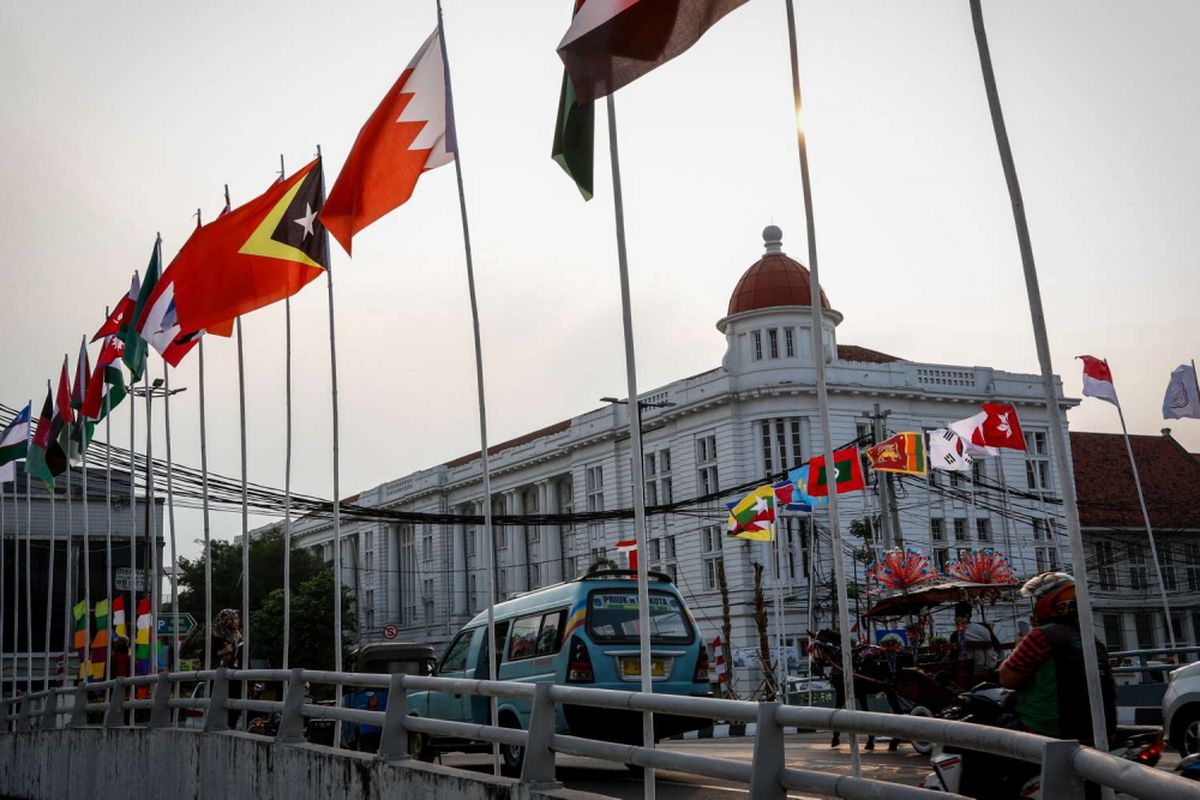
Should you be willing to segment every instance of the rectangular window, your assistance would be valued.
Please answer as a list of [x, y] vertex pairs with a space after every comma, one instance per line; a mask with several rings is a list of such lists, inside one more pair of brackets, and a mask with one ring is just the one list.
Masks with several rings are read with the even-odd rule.
[[1104, 633], [1104, 638], [1106, 647], [1110, 654], [1115, 651], [1119, 651], [1124, 649], [1124, 641], [1121, 616], [1117, 614], [1102, 614]]
[[945, 542], [944, 520], [941, 518], [930, 518], [930, 527], [931, 541], [936, 542]]
[[672, 535], [663, 537], [666, 559], [672, 561], [676, 559], [676, 545], [675, 536]]
[[767, 330], [770, 358], [775, 359], [779, 358], [778, 333], [777, 329], [772, 328]]
[[1026, 445], [1027, 454], [1031, 455], [1044, 456], [1048, 455], [1047, 438], [1047, 433], [1042, 431], [1031, 431], [1025, 433]]
[[718, 588], [717, 571], [718, 562], [721, 558], [721, 526], [705, 526], [701, 532], [703, 578], [704, 590], [713, 591]]
[[976, 520], [976, 531], [978, 541], [982, 543], [991, 541], [990, 519], [984, 518]]
[[589, 512], [604, 511], [604, 481], [602, 465], [587, 467], [586, 476], [587, 504]]
[[1153, 619], [1151, 614], [1143, 613], [1138, 613], [1134, 615], [1138, 649], [1150, 649], [1156, 646], [1154, 638], [1153, 623]]
[[433, 558], [433, 536], [430, 534], [425, 534], [422, 539], [422, 556], [425, 561], [431, 561]]
[[502, 600], [508, 591], [507, 569], [502, 568], [497, 571], [497, 592]]
[[649, 553], [649, 560], [652, 564], [661, 561], [662, 553], [661, 539], [650, 539], [647, 544]]
[[471, 573], [468, 577], [468, 598], [467, 596], [468, 611], [474, 611], [478, 606], [478, 600], [477, 585], [478, 587], [477, 575]]
[[700, 495], [707, 495], [718, 491], [718, 477], [716, 439], [715, 435], [708, 435], [697, 438], [696, 443], [696, 456], [698, 479], [698, 486]]
[[364, 607], [366, 622], [366, 627], [371, 630], [375, 625], [375, 617], [374, 594], [374, 590], [367, 590], [365, 593], [365, 602]]
[[536, 562], [528, 564], [529, 572], [530, 589], [540, 588], [541, 584], [540, 570], [541, 564]]
[[752, 343], [753, 351], [752, 356], [753, 360], [758, 361], [763, 359], [763, 351], [761, 331], [756, 330], [752, 332]]
[[578, 560], [576, 556], [571, 556], [566, 559], [567, 576], [573, 577], [579, 575]]
[[645, 454], [644, 461], [645, 500], [647, 505], [670, 504], [672, 500], [671, 457], [669, 449], [664, 449], [659, 451]]
[[[639, 606], [636, 591], [605, 589], [591, 592], [588, 601], [587, 627], [594, 641], [637, 643]], [[650, 596], [650, 639], [652, 644], [665, 643], [690, 643], [694, 637], [692, 628], [688, 621], [686, 611], [676, 596], [662, 592], [651, 591]]]
[[1099, 588], [1106, 591], [1115, 591], [1117, 586], [1114, 545], [1112, 541], [1095, 541], [1093, 545], [1098, 570]]
[[[1185, 567], [1187, 578], [1188, 591], [1200, 591], [1200, 543], [1184, 543], [1184, 553]], [[1200, 612], [1193, 617], [1200, 620]], [[1196, 639], [1200, 642], [1200, 636]]]
[[966, 521], [968, 520], [961, 518], [957, 518], [953, 520], [954, 533], [955, 541], [958, 542], [968, 541]]
[[1160, 555], [1163, 583], [1167, 591], [1177, 591], [1177, 586], [1174, 548], [1171, 543], [1161, 543], [1159, 551]]
[[790, 327], [785, 327], [784, 330], [785, 356], [791, 358], [795, 356], [795, 335], [794, 328]]
[[945, 547], [939, 547], [934, 549], [935, 560], [937, 567], [940, 571], [944, 571], [947, 567], [949, 562], [949, 549]]

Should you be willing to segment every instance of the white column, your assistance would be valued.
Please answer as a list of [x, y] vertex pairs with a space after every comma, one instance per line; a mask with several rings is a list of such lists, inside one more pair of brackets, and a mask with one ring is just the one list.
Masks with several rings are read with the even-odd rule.
[[384, 544], [384, 550], [386, 569], [386, 601], [382, 604], [383, 616], [378, 621], [383, 623], [393, 622], [399, 618], [400, 614], [399, 588], [400, 584], [399, 539], [399, 525], [383, 525], [380, 531], [380, 537]]
[[[512, 532], [511, 542], [513, 570], [509, 571], [513, 590], [523, 592], [529, 590], [528, 579], [529, 549], [524, 525], [511, 526]], [[514, 515], [520, 515], [525, 513], [524, 495], [522, 490], [518, 489], [508, 493], [509, 497], [508, 505]]]
[[[547, 542], [545, 549], [548, 561], [547, 582], [558, 582], [565, 579], [562, 568], [563, 560], [563, 529], [561, 525], [543, 527], [543, 536]], [[544, 507], [549, 514], [559, 513], [559, 484], [557, 480], [544, 482], [545, 499]]]
[[[452, 549], [451, 557], [452, 569], [452, 609], [455, 616], [468, 614], [467, 593], [466, 536], [466, 526], [461, 523], [456, 523], [451, 526], [450, 545]], [[458, 513], [467, 513], [465, 506], [459, 506]]]

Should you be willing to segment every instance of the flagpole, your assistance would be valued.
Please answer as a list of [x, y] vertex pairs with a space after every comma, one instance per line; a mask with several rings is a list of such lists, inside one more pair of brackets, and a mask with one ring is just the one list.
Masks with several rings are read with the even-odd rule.
[[[20, 578], [20, 546], [18, 490], [14, 466], [12, 486], [14, 563], [13, 568], [13, 592], [14, 602], [12, 626], [13, 642], [13, 669], [12, 680], [14, 698], [19, 690], [19, 630], [21, 583]], [[0, 493], [4, 485], [0, 482]]]
[[[130, 425], [129, 471], [128, 475], [130, 499], [130, 520], [129, 525], [130, 547], [129, 565], [130, 573], [129, 595], [130, 603], [126, 615], [126, 627], [129, 641], [130, 677], [136, 676], [137, 672], [136, 646], [138, 613], [137, 608], [137, 579], [138, 564], [136, 556], [137, 533], [136, 494], [135, 482], [136, 462], [135, 416], [136, 402], [133, 390], [136, 378], [131, 372], [129, 397]], [[135, 719], [131, 713], [130, 720]], [[130, 696], [136, 693], [130, 691]]]
[[[88, 615], [92, 613], [90, 570], [90, 525], [88, 500], [87, 461], [87, 423], [80, 407], [76, 416], [79, 433], [81, 468], [81, 479], [83, 522], [83, 545], [82, 562], [84, 575], [85, 623], [84, 658], [87, 665], [84, 677], [85, 681], [91, 678], [91, 619]], [[83, 364], [77, 363], [76, 384], [84, 377]], [[86, 343], [86, 334], [82, 340]], [[68, 465], [70, 460], [68, 451]]]
[[776, 521], [773, 527], [774, 537], [775, 585], [773, 599], [776, 621], [776, 635], [778, 651], [776, 667], [776, 700], [786, 703], [786, 665], [784, 653], [785, 639], [785, 627], [783, 615], [783, 592], [782, 588], [783, 570], [782, 538], [780, 534], [780, 528], [781, 516], [777, 501]]
[[[0, 698], [4, 698], [4, 688], [3, 673], [5, 661], [4, 640], [5, 601], [7, 593], [6, 546], [7, 542], [6, 519], [4, 511], [4, 483], [0, 481]], [[8, 730], [8, 726], [5, 722], [0, 729]], [[12, 693], [15, 697], [15, 674]]]
[[[204, 357], [204, 336], [198, 342], [199, 420], [202, 497], [202, 521], [205, 565], [204, 610], [205, 627], [204, 670], [212, 670], [212, 562], [209, 506], [206, 419], [206, 403]], [[197, 227], [201, 227], [201, 210], [197, 208]], [[226, 185], [226, 196], [228, 208], [228, 190]]]
[[158, 617], [159, 611], [158, 528], [154, 504], [154, 469], [152, 439], [152, 410], [153, 386], [149, 378], [149, 364], [146, 362], [144, 376], [146, 403], [146, 505], [147, 523], [145, 537], [147, 541], [147, 550], [145, 554], [147, 565], [148, 592], [150, 601], [149, 640], [150, 665], [148, 674], [158, 673]]
[[[64, 649], [64, 687], [69, 673], [69, 659], [74, 629], [73, 606], [75, 584], [73, 572], [75, 560], [74, 555], [74, 527], [70, 456], [70, 433], [69, 426], [65, 427], [67, 443], [64, 452], [66, 463], [66, 480], [65, 491], [67, 507], [67, 546], [64, 582], [65, 611], [67, 622], [64, 632], [64, 639], [67, 645]], [[67, 356], [64, 354], [64, 370], [67, 363]], [[55, 400], [56, 406], [58, 398], [56, 394]]]
[[[28, 646], [26, 655], [27, 677], [27, 692], [33, 694], [33, 642], [32, 586], [31, 582], [32, 572], [32, 525], [31, 482], [28, 466], [28, 456], [25, 463], [26, 517], [25, 565], [26, 579], [25, 595], [26, 605], [26, 629]], [[32, 409], [32, 400], [28, 408]]]
[[[56, 544], [56, 527], [55, 492], [52, 487], [48, 492], [50, 503], [49, 552], [47, 571], [48, 578], [46, 590], [44, 636], [46, 644], [46, 674], [45, 689], [49, 688], [51, 669], [50, 638], [51, 640], [54, 582], [54, 560]], [[64, 650], [64, 686], [65, 684], [65, 663], [66, 653]], [[0, 573], [4, 570], [0, 565]]]
[[[802, 107], [794, 10], [792, 0], [786, 2], [798, 151], [805, 211], [809, 266], [812, 319], [812, 352], [816, 375], [816, 387], [828, 492], [831, 538], [842, 645], [841, 657], [846, 708], [854, 711], [853, 669], [846, 579], [838, 510], [837, 466], [834, 459], [830, 427], [830, 414], [826, 381], [821, 309], [821, 295], [806, 139], [798, 118]], [[853, 777], [861, 777], [861, 761], [857, 734], [852, 732], [849, 737]]]
[[[494, 607], [496, 598], [494, 553], [495, 543], [493, 530], [491, 482], [488, 445], [486, 399], [480, 325], [462, 167], [453, 112], [452, 88], [441, 3], [437, 1], [438, 26], [447, 99], [447, 149], [453, 151], [462, 227], [467, 282], [472, 321], [480, 437], [480, 463], [483, 494], [483, 503], [487, 605], [487, 650], [489, 654], [497, 654]], [[500, 775], [500, 752], [498, 743], [492, 743], [493, 774]], [[493, 655], [487, 659], [487, 680], [496, 680], [497, 659]], [[497, 724], [498, 716], [497, 700], [494, 696], [489, 699], [490, 724]], [[644, 573], [643, 559], [639, 559], [639, 575]], [[641, 452], [636, 440], [633, 446], [634, 452]]]
[[[815, 514], [810, 511], [808, 518], [808, 572], [807, 577], [808, 587], [807, 632], [810, 636], [813, 632], [815, 619], [815, 571], [816, 556], [815, 552], [816, 538]], [[808, 705], [812, 707], [813, 699], [813, 681], [812, 658], [809, 654], [808, 659]]]
[[178, 565], [173, 483], [173, 468], [170, 408], [170, 397], [172, 393], [169, 380], [170, 370], [169, 366], [165, 360], [163, 364], [164, 384], [164, 414], [167, 478], [167, 498], [168, 520], [170, 528], [170, 536], [169, 540], [171, 567], [172, 632], [170, 637], [171, 649], [170, 669], [178, 671], [179, 641], [179, 622], [180, 618], [178, 598]]
[[1148, 539], [1150, 553], [1159, 587], [1159, 591], [1165, 618], [1168, 641], [1172, 650], [1177, 646], [1173, 629], [1171, 613], [1150, 519], [1138, 470], [1132, 449], [1121, 406], [1117, 403], [1117, 408], [1125, 445], [1131, 468]]
[[[250, 637], [251, 637], [249, 607], [250, 600], [249, 585], [250, 581], [247, 458], [246, 402], [244, 360], [244, 337], [240, 315], [236, 321], [237, 345], [238, 387], [240, 420], [241, 497], [241, 524], [242, 550], [241, 555], [242, 609], [241, 614], [242, 646], [242, 657], [239, 669], [249, 669]], [[241, 683], [241, 697], [245, 699], [247, 685], [244, 679]]]
[[[102, 386], [105, 386], [105, 428], [106, 442], [105, 455], [106, 521], [105, 544], [105, 588], [109, 611], [107, 622], [107, 632], [108, 644], [105, 655], [105, 680], [113, 679], [112, 668], [112, 657], [114, 640], [115, 606], [112, 582], [112, 490], [111, 401], [111, 387], [107, 387], [107, 381], [102, 377]], [[106, 306], [106, 318], [108, 312]]]
[[[1053, 447], [1055, 452], [1074, 569], [1080, 578], [1076, 582], [1077, 600], [1090, 707], [1094, 747], [1107, 751], [1107, 737], [1097, 652], [1092, 644], [1095, 640], [1090, 593], [1086, 576], [1086, 556], [1081, 535], [1074, 480], [1066, 449], [1065, 425], [1056, 390], [1038, 278], [1017, 174], [1000, 104], [983, 20], [980, 0], [969, 0], [983, 77], [999, 153], [1010, 197], [1027, 291]], [[1111, 790], [1105, 790], [1105, 796], [1112, 796]]]
[[[282, 668], [286, 670], [289, 665], [291, 617], [291, 485], [293, 448], [292, 369], [292, 330], [290, 300], [290, 296], [285, 299], [285, 406], [286, 410], [285, 457], [284, 537], [283, 578], [284, 606]], [[284, 157], [280, 154], [280, 181], [285, 179]], [[331, 259], [332, 251], [328, 246], [328, 236], [326, 242], [327, 258]]]

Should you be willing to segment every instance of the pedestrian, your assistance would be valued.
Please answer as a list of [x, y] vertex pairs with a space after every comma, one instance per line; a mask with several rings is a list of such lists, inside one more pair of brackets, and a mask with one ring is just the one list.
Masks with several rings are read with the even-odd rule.
[[[243, 651], [240, 613], [235, 608], [225, 608], [218, 613], [212, 624], [212, 636], [211, 647], [214, 657], [214, 667], [238, 670], [242, 669], [242, 655]], [[228, 699], [238, 699], [242, 698], [242, 683], [237, 680], [230, 680], [228, 688]], [[231, 730], [236, 729], [240, 716], [240, 710], [233, 709], [228, 712], [228, 726]]]
[[957, 603], [955, 607], [956, 630], [951, 634], [950, 641], [959, 658], [974, 661], [975, 680], [983, 680], [998, 665], [1001, 652], [1001, 644], [991, 629], [983, 623], [972, 621], [972, 604], [965, 600]]

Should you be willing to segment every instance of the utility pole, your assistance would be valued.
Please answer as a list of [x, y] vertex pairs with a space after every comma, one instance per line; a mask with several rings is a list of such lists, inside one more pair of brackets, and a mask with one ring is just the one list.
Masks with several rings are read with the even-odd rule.
[[[896, 507], [891, 474], [876, 472], [878, 496], [880, 503], [884, 548], [903, 547], [903, 535], [899, 524], [898, 511]], [[875, 403], [873, 413], [864, 412], [863, 416], [872, 420], [872, 428], [875, 445], [885, 440], [884, 422], [891, 414], [891, 410], [882, 411], [879, 403]]]

